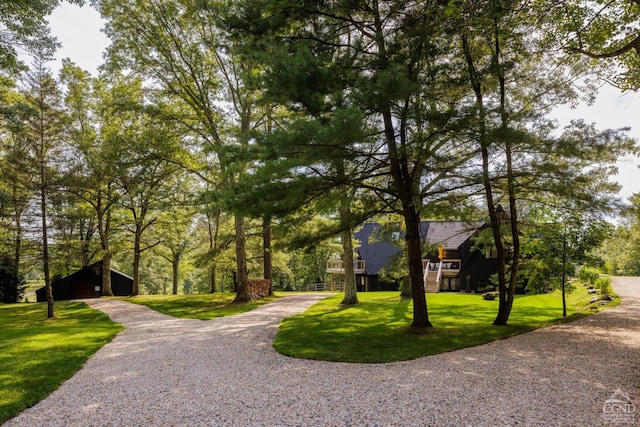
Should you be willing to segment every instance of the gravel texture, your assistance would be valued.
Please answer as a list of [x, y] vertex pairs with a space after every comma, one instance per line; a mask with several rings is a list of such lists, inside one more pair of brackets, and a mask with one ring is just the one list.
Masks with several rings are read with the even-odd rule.
[[4, 424], [10, 426], [536, 426], [583, 426], [640, 424], [640, 415], [606, 422], [603, 410], [605, 403], [618, 389], [640, 407], [640, 279], [616, 278], [613, 287], [625, 300], [619, 307], [567, 324], [539, 330], [481, 346], [409, 361], [384, 364], [347, 364], [293, 359], [280, 355], [270, 346], [281, 318], [304, 310], [324, 295], [306, 295], [286, 297], [248, 313], [209, 321], [179, 320], [151, 311], [145, 307], [114, 300], [90, 300], [88, 304], [109, 314], [113, 320], [123, 324], [127, 329], [94, 355], [83, 368], [46, 399]]

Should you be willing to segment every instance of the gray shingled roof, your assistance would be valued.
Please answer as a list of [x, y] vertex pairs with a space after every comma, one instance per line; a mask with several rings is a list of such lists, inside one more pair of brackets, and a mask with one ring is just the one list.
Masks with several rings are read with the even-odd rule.
[[425, 234], [423, 229], [423, 237], [427, 243], [436, 244], [442, 244], [445, 249], [457, 249], [479, 229], [484, 223], [480, 221], [471, 222], [459, 221], [430, 221], [424, 223], [427, 229]]
[[357, 249], [361, 259], [366, 260], [365, 271], [369, 274], [379, 274], [380, 270], [384, 268], [393, 256], [401, 252], [401, 248], [388, 241], [380, 241], [370, 240], [372, 235], [380, 230], [382, 226], [376, 223], [365, 223], [359, 231], [354, 234], [355, 238], [360, 241], [360, 247]]

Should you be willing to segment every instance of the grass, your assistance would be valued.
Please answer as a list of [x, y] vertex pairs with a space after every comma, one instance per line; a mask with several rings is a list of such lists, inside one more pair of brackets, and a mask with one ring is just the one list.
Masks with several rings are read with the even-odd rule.
[[[294, 357], [321, 360], [367, 363], [387, 362], [412, 359], [423, 356], [437, 354], [482, 344], [558, 323], [573, 320], [603, 308], [599, 304], [589, 305], [589, 297], [584, 288], [579, 286], [568, 298], [568, 318], [562, 318], [561, 296], [559, 292], [532, 296], [516, 296], [508, 326], [491, 326], [497, 312], [498, 301], [484, 301], [480, 295], [451, 293], [431, 294], [427, 296], [430, 320], [434, 327], [423, 331], [412, 330], [409, 326], [412, 320], [412, 299], [401, 299], [396, 292], [359, 293], [360, 303], [354, 306], [339, 306], [342, 295], [332, 296], [315, 305], [304, 313], [284, 320], [281, 324], [273, 346], [283, 354]], [[617, 298], [609, 307], [618, 304]]]
[[119, 325], [112, 322], [106, 315], [79, 302], [55, 302], [56, 319], [46, 320], [46, 303], [0, 305], [0, 424], [41, 400], [57, 389], [62, 382], [69, 378], [99, 349], [114, 338], [123, 328]]
[[270, 297], [264, 299], [241, 303], [232, 303], [236, 293], [216, 293], [214, 294], [165, 295], [142, 295], [133, 297], [117, 298], [124, 301], [144, 305], [156, 311], [178, 318], [188, 318], [204, 320], [208, 320], [220, 317], [229, 316], [249, 311], [259, 306], [272, 301], [278, 297], [274, 296]]

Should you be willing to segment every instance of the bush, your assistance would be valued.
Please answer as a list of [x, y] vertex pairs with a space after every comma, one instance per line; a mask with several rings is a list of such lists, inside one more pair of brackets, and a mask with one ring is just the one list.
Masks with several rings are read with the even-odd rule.
[[608, 278], [598, 278], [595, 282], [595, 286], [599, 289], [601, 297], [601, 299], [608, 300], [612, 299], [611, 298], [610, 294], [611, 292], [610, 279]]
[[598, 272], [594, 269], [589, 267], [584, 267], [582, 268], [581, 268], [578, 274], [578, 278], [581, 282], [586, 283], [587, 283], [592, 286], [594, 285], [599, 276]]

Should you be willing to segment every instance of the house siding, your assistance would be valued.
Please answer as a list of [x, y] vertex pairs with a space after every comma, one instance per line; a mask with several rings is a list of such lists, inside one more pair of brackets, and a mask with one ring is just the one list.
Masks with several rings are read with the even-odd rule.
[[[53, 300], [65, 300], [91, 298], [99, 298], [102, 293], [102, 262], [97, 262], [71, 274], [63, 278], [54, 279], [52, 283]], [[115, 296], [126, 296], [131, 295], [133, 288], [133, 279], [117, 270], [111, 269], [110, 274], [112, 290]], [[36, 290], [37, 301], [42, 302], [46, 301], [46, 290], [44, 287]]]

